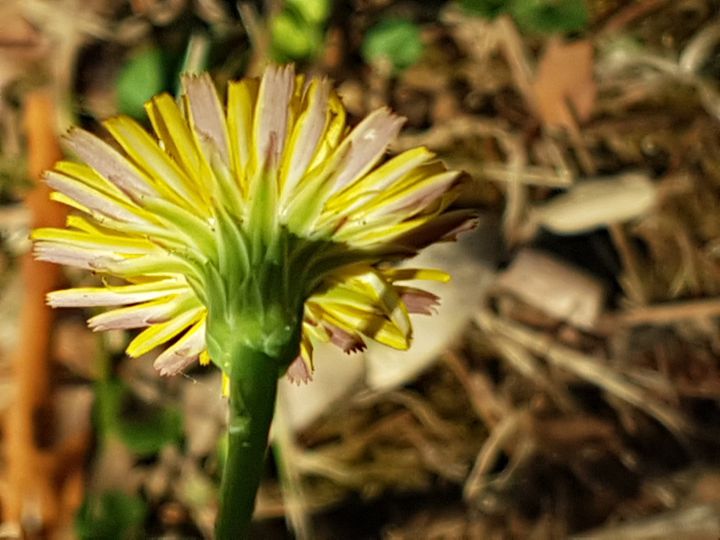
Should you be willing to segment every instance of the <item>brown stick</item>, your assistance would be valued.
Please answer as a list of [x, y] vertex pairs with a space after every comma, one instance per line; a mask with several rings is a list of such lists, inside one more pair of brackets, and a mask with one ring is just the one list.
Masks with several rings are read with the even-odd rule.
[[601, 320], [602, 326], [613, 330], [619, 326], [636, 326], [646, 324], [671, 324], [692, 319], [712, 318], [720, 316], [720, 298], [709, 298], [705, 299], [676, 302], [671, 302], [639, 307], [607, 315]]
[[[21, 268], [24, 285], [18, 346], [13, 356], [16, 396], [7, 417], [6, 434], [6, 450], [9, 489], [5, 495], [3, 510], [5, 522], [19, 523], [29, 536], [35, 536], [53, 525], [58, 515], [59, 501], [52, 477], [52, 461], [49, 455], [37, 447], [36, 421], [48, 411], [50, 393], [49, 362], [50, 333], [53, 317], [51, 310], [46, 306], [45, 297], [48, 292], [58, 287], [61, 278], [59, 267], [51, 264], [35, 261], [29, 253], [22, 257]], [[63, 226], [66, 212], [63, 208], [49, 200], [49, 189], [40, 179], [42, 172], [53, 165], [61, 156], [54, 123], [55, 112], [52, 98], [45, 92], [37, 91], [28, 95], [25, 103], [24, 120], [27, 137], [29, 174], [37, 183], [25, 199], [32, 215], [31, 226]]]
[[630, 24], [637, 19], [648, 15], [664, 6], [668, 0], [641, 0], [641, 1], [630, 5], [622, 9], [608, 20], [602, 30], [602, 33], [607, 33], [618, 32]]

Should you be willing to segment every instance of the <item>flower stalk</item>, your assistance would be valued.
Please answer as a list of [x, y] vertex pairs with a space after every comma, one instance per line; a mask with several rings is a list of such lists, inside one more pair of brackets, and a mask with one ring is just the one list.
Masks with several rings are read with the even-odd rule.
[[216, 538], [220, 540], [241, 539], [248, 536], [257, 490], [262, 474], [270, 426], [274, 411], [279, 364], [288, 363], [293, 359], [277, 359], [251, 348], [241, 347], [236, 352], [233, 365], [237, 366], [229, 380], [229, 417], [227, 439], [227, 452], [222, 474], [219, 511], [216, 526]]

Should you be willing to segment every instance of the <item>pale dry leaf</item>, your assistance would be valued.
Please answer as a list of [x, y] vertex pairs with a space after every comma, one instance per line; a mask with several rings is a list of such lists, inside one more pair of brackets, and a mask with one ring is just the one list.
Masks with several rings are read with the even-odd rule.
[[555, 197], [548, 202], [537, 205], [531, 210], [531, 220], [557, 234], [580, 234], [598, 228], [639, 218], [647, 213], [657, 201], [657, 187], [646, 175], [639, 173], [627, 173], [613, 177], [595, 178], [577, 184], [565, 193]]
[[280, 399], [287, 413], [285, 420], [292, 431], [299, 431], [306, 427], [318, 418], [330, 410], [335, 403], [346, 396], [352, 389], [361, 386], [365, 368], [365, 360], [362, 353], [346, 354], [336, 347], [330, 344], [317, 344], [314, 356], [315, 371], [311, 382], [299, 386], [292, 383], [286, 378], [282, 379], [279, 384]]
[[546, 253], [532, 249], [523, 249], [515, 258], [509, 268], [500, 274], [494, 286], [507, 292], [550, 315], [585, 329], [593, 329], [603, 308], [605, 299], [605, 290], [602, 283], [595, 277], [579, 269]]

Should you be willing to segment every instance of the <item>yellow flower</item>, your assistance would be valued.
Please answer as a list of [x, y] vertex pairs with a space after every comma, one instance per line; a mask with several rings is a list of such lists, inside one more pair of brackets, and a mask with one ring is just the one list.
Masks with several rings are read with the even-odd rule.
[[114, 117], [103, 123], [115, 142], [109, 144], [82, 129], [70, 130], [65, 143], [79, 161], [63, 161], [45, 175], [54, 199], [78, 210], [63, 229], [36, 229], [32, 235], [37, 259], [84, 268], [103, 276], [103, 286], [55, 291], [47, 298], [52, 307], [114, 307], [88, 320], [94, 330], [143, 328], [126, 349], [133, 358], [165, 344], [154, 365], [163, 374], [176, 374], [197, 360], [214, 362], [228, 375], [233, 358], [225, 352], [233, 341], [272, 354], [289, 348], [298, 359], [289, 372], [295, 379], [307, 379], [311, 373], [312, 343], [331, 340], [347, 351], [362, 349], [367, 337], [396, 348], [407, 348], [412, 335], [408, 312], [429, 313], [438, 299], [405, 283], [417, 279], [447, 280], [443, 271], [396, 269], [388, 263], [409, 256], [428, 243], [453, 236], [472, 219], [467, 211], [445, 211], [456, 195], [457, 173], [448, 171], [425, 147], [410, 150], [383, 162], [387, 148], [404, 122], [384, 108], [373, 112], [352, 130], [347, 126], [344, 107], [326, 79], [296, 76], [292, 66], [269, 67], [260, 80], [248, 79], [229, 83], [223, 105], [208, 75], [184, 77], [180, 101], [162, 93], [145, 105], [153, 130], [152, 135], [128, 117]]

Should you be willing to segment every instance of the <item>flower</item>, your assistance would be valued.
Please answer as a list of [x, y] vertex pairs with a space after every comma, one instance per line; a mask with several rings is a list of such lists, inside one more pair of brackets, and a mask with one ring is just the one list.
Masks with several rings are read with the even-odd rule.
[[223, 105], [208, 75], [184, 77], [180, 101], [161, 93], [145, 105], [154, 134], [121, 115], [102, 123], [114, 140], [111, 144], [77, 127], [65, 136], [66, 145], [79, 161], [61, 161], [45, 175], [55, 200], [76, 209], [64, 229], [40, 228], [32, 233], [36, 258], [86, 269], [101, 275], [103, 285], [50, 292], [47, 300], [52, 307], [113, 307], [89, 320], [92, 330], [144, 328], [127, 346], [127, 353], [134, 358], [164, 344], [154, 366], [163, 374], [177, 374], [199, 359], [202, 364], [211, 360], [228, 375], [232, 367], [231, 342], [273, 354], [285, 349], [296, 359], [288, 373], [295, 379], [308, 379], [312, 370], [312, 347], [316, 341], [332, 341], [348, 352], [363, 349], [367, 337], [399, 349], [407, 348], [411, 337], [410, 312], [430, 313], [438, 298], [407, 283], [418, 279], [447, 280], [447, 274], [436, 270], [400, 269], [390, 264], [434, 241], [450, 238], [468, 226], [472, 216], [465, 210], [446, 210], [457, 194], [458, 174], [447, 170], [427, 148], [415, 148], [384, 161], [384, 154], [404, 121], [384, 108], [375, 111], [352, 129], [347, 126], [345, 110], [327, 79], [297, 76], [292, 66], [268, 67], [261, 78], [230, 82]]

